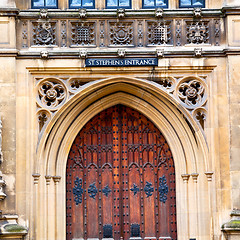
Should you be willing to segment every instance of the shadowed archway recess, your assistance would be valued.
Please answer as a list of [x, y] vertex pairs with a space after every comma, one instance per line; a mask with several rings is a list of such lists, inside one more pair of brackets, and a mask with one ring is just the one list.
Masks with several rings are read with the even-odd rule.
[[[177, 207], [178, 239], [186, 240], [190, 236], [198, 236], [200, 227], [210, 228], [210, 222], [200, 220], [209, 218], [209, 213], [205, 214], [206, 210], [201, 208], [209, 203], [199, 204], [200, 201], [206, 202], [204, 185], [207, 184], [203, 175], [209, 170], [208, 155], [208, 151], [205, 139], [201, 131], [188, 112], [167, 93], [162, 90], [157, 84], [144, 80], [124, 77], [126, 78], [112, 78], [94, 81], [84, 85], [81, 91], [73, 97], [59, 109], [42, 134], [37, 153], [37, 161], [35, 167], [35, 172], [45, 176], [53, 176], [61, 178], [56, 186], [49, 188], [48, 196], [53, 193], [55, 197], [55, 202], [47, 200], [39, 203], [38, 210], [47, 217], [50, 211], [55, 218], [56, 229], [54, 234], [61, 240], [66, 234], [66, 221], [65, 202], [66, 196], [65, 187], [66, 165], [69, 152], [73, 142], [77, 135], [86, 123], [97, 114], [108, 108], [120, 104], [132, 108], [147, 117], [162, 133], [168, 143], [175, 161], [176, 187], [176, 203]], [[197, 173], [202, 183], [198, 185], [191, 181], [187, 184], [183, 179], [183, 176], [187, 176], [187, 180], [192, 173]], [[40, 178], [39, 183], [40, 187], [38, 194], [46, 194], [46, 186]], [[189, 228], [189, 222], [200, 222], [196, 226]], [[41, 228], [39, 229], [44, 229], [46, 222], [40, 222]], [[188, 199], [193, 199], [193, 204], [189, 205]], [[44, 236], [43, 232], [39, 231], [38, 236]], [[207, 236], [210, 233], [201, 233]], [[197, 212], [201, 214], [193, 214]]]

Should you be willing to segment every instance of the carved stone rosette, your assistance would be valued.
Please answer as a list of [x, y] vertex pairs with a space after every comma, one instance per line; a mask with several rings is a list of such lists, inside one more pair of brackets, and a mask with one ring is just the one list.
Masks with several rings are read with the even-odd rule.
[[198, 79], [191, 78], [189, 79], [188, 77], [188, 79], [180, 81], [180, 82], [177, 87], [177, 96], [180, 101], [184, 107], [185, 106], [188, 109], [194, 109], [201, 106], [205, 103], [207, 97], [206, 88], [206, 84], [202, 81]]
[[39, 83], [38, 88], [38, 102], [40, 106], [52, 109], [52, 110], [55, 109], [64, 103], [66, 99], [67, 95], [67, 91], [64, 85], [61, 81], [54, 79], [47, 79]]

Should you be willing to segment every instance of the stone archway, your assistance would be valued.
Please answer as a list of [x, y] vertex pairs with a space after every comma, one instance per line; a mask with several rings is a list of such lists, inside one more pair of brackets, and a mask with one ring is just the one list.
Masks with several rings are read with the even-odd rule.
[[[210, 235], [211, 215], [209, 210], [209, 199], [206, 198], [206, 191], [208, 191], [208, 185], [205, 173], [209, 171], [208, 154], [205, 140], [200, 130], [187, 111], [168, 95], [155, 85], [143, 80], [124, 78], [113, 78], [109, 79], [96, 81], [84, 87], [80, 93], [75, 96], [60, 109], [48, 125], [43, 135], [39, 146], [37, 163], [35, 167], [35, 171], [47, 179], [40, 178], [38, 188], [36, 191], [36, 199], [41, 199], [37, 204], [36, 211], [43, 216], [38, 222], [37, 235], [39, 239], [65, 239], [66, 233], [66, 207], [65, 202], [66, 196], [65, 189], [66, 164], [70, 148], [77, 134], [90, 119], [105, 109], [120, 104], [130, 107], [146, 116], [162, 133], [168, 142], [175, 160], [177, 220], [178, 224], [178, 239], [183, 240], [196, 237], [201, 237], [201, 239], [208, 239]], [[196, 224], [190, 227], [190, 222], [195, 222]], [[205, 229], [205, 232], [201, 232], [200, 229]]]

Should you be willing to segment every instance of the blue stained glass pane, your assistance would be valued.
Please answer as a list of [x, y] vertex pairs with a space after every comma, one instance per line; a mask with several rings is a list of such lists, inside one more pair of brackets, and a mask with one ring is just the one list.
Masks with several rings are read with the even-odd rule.
[[83, 0], [82, 5], [82, 6], [87, 7], [93, 7], [93, 0]]
[[44, 0], [33, 0], [33, 6], [36, 7], [43, 7], [44, 5]]
[[144, 3], [144, 7], [150, 7], [154, 6], [154, 0], [145, 0]]
[[130, 6], [130, 1], [128, 0], [119, 0], [119, 6], [121, 7], [125, 7], [123, 6], [128, 7]]
[[70, 8], [73, 7], [81, 7], [81, 0], [72, 0], [70, 4]]
[[191, 4], [191, 0], [180, 0], [181, 7], [182, 6], [190, 6]]
[[193, 6], [203, 6], [204, 4], [203, 0], [193, 0]]
[[161, 7], [167, 6], [166, 1], [167, 0], [156, 0], [156, 6], [163, 6]]
[[46, 0], [46, 6], [49, 7], [56, 7], [57, 6], [56, 1], [57, 0]]
[[107, 0], [107, 6], [110, 7], [117, 7], [118, 5], [117, 0]]

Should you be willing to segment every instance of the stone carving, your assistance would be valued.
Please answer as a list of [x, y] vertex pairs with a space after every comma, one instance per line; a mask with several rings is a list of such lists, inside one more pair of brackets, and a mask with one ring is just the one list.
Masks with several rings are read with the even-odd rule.
[[169, 43], [171, 38], [170, 23], [169, 21], [163, 21], [159, 22], [148, 22], [148, 34], [147, 32], [148, 40], [148, 45], [156, 45], [167, 44]]
[[197, 57], [201, 57], [202, 55], [202, 48], [195, 48], [194, 51], [195, 56]]
[[143, 47], [143, 25], [142, 21], [138, 21], [138, 47]]
[[[3, 187], [6, 185], [4, 180], [2, 178], [2, 173], [0, 170], [0, 200], [4, 200], [6, 198], [6, 194], [3, 191]], [[1, 165], [3, 160], [2, 149], [2, 122], [0, 118], [0, 163]]]
[[176, 36], [175, 34], [176, 38], [176, 44], [177, 46], [181, 46], [181, 31], [182, 33], [181, 26], [181, 21], [180, 20], [176, 20]]
[[178, 85], [177, 93], [179, 98], [186, 107], [192, 109], [201, 105], [204, 103], [206, 96], [205, 87], [201, 81], [195, 79], [194, 80], [190, 80], [180, 83], [179, 87]]
[[121, 8], [117, 9], [117, 17], [120, 18], [124, 18], [125, 16], [125, 9]]
[[42, 21], [38, 21], [40, 22], [33, 22], [33, 44], [36, 45], [55, 45], [56, 43], [56, 23], [54, 22]]
[[208, 22], [198, 21], [189, 23], [187, 23], [187, 42], [190, 44], [201, 44], [208, 43], [209, 41], [209, 31]]
[[74, 91], [79, 90], [81, 86], [87, 83], [89, 81], [82, 81], [78, 79], [71, 79], [69, 82], [70, 89]]
[[87, 56], [87, 50], [85, 49], [80, 49], [79, 52], [80, 59], [81, 58], [85, 59]]
[[164, 56], [164, 49], [156, 49], [156, 53], [157, 57], [159, 57], [160, 58]]
[[42, 110], [44, 111], [40, 111], [39, 110], [38, 115], [39, 131], [40, 133], [45, 124], [49, 121], [50, 117], [50, 113], [46, 111]]
[[71, 36], [72, 44], [75, 45], [93, 45], [95, 41], [94, 23], [92, 22], [71, 22], [72, 27]]
[[44, 8], [42, 9], [40, 9], [40, 18], [44, 19], [48, 18], [48, 10]]
[[194, 110], [193, 115], [196, 121], [199, 123], [203, 130], [204, 130], [205, 126], [207, 113], [205, 109], [203, 108], [198, 108]]
[[121, 58], [125, 57], [126, 53], [126, 50], [124, 49], [118, 49], [117, 51], [118, 57], [122, 57]]
[[86, 10], [87, 9], [80, 8], [79, 11], [79, 17], [81, 18], [85, 18], [87, 13]]
[[50, 81], [46, 80], [42, 82], [41, 82], [38, 88], [38, 97], [42, 106], [49, 108], [55, 108], [62, 104], [66, 98], [66, 90], [62, 83], [59, 82], [61, 81]]
[[49, 52], [45, 50], [40, 52], [40, 56], [41, 58], [46, 59], [49, 57]]
[[161, 8], [157, 8], [155, 11], [155, 17], [159, 18], [163, 17], [163, 9]]
[[174, 80], [172, 78], [168, 77], [162, 77], [160, 78], [156, 77], [152, 80], [157, 83], [167, 90], [172, 91], [174, 90]]
[[105, 46], [104, 42], [105, 34], [104, 24], [105, 22], [104, 21], [100, 21], [100, 31], [99, 32], [100, 36], [99, 34], [100, 40], [100, 47], [104, 47]]
[[61, 22], [61, 47], [66, 47], [67, 45], [67, 27], [66, 22], [67, 21], [63, 20]]
[[201, 18], [202, 16], [202, 12], [201, 8], [194, 8], [193, 13], [194, 17], [197, 18]]
[[28, 43], [27, 45], [28, 35], [28, 30], [27, 32], [28, 25], [27, 21], [23, 21], [22, 24], [22, 36], [23, 42], [22, 46], [23, 48], [27, 48], [27, 47]]
[[218, 46], [220, 45], [220, 23], [219, 19], [215, 19], [214, 36], [215, 34], [215, 45]]
[[110, 44], [113, 45], [129, 45], [133, 43], [133, 31], [132, 22], [111, 22], [110, 25]]

